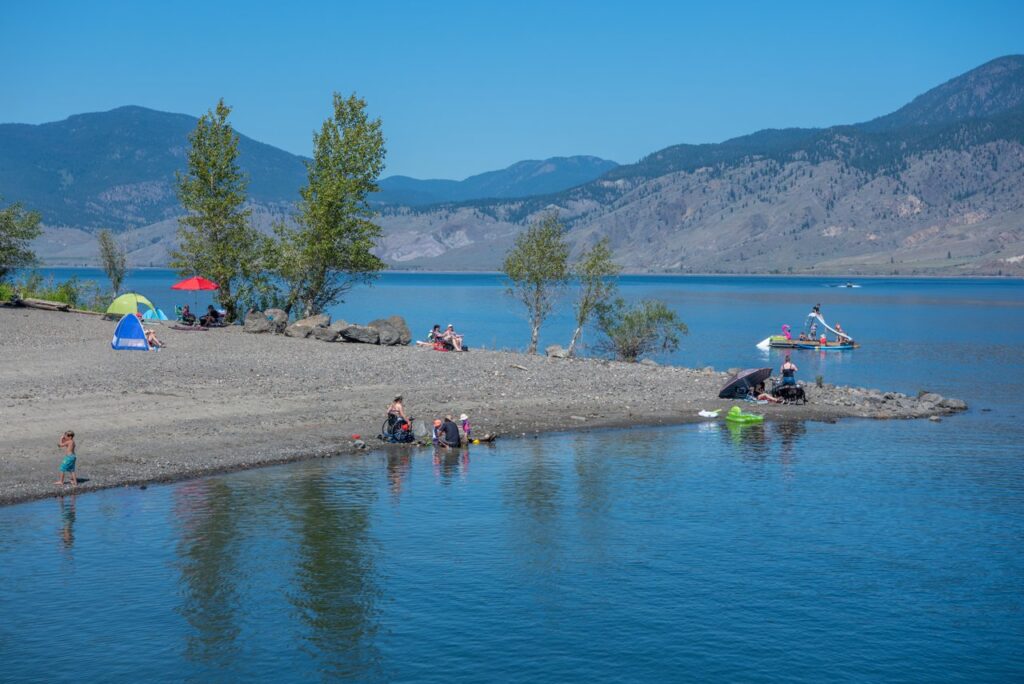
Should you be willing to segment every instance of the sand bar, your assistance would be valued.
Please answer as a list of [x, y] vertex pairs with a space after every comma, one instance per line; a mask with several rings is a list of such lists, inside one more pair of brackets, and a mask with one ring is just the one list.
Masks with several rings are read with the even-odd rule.
[[[722, 372], [585, 359], [568, 360], [482, 350], [459, 354], [414, 347], [388, 347], [244, 333], [239, 326], [196, 333], [157, 327], [168, 347], [158, 352], [114, 352], [109, 344], [114, 324], [95, 316], [0, 306], [0, 505], [55, 495], [63, 491], [54, 484], [60, 459], [56, 443], [65, 429], [77, 432], [80, 491], [172, 480], [263, 465], [351, 452], [351, 435], [360, 434], [373, 447], [388, 403], [395, 394], [404, 394], [408, 412], [419, 419], [468, 412], [477, 431], [497, 432], [504, 437], [552, 431], [700, 421], [698, 410], [730, 407], [734, 402], [716, 399], [728, 375]], [[810, 402], [805, 406], [746, 405], [771, 420], [834, 420], [842, 418], [921, 418], [954, 412], [952, 407], [897, 394], [827, 386], [807, 388]]]

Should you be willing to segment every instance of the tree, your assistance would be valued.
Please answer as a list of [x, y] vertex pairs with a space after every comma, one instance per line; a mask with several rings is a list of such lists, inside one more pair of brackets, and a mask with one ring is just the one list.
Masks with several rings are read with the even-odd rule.
[[668, 306], [658, 300], [645, 300], [634, 306], [627, 306], [620, 297], [613, 302], [600, 308], [598, 316], [598, 325], [605, 338], [599, 346], [604, 350], [612, 352], [619, 360], [634, 362], [644, 355], [655, 351], [673, 352], [679, 347], [679, 335], [688, 333], [687, 327]]
[[612, 254], [609, 244], [608, 238], [602, 238], [590, 250], [583, 253], [573, 269], [573, 273], [579, 284], [579, 294], [575, 306], [575, 314], [576, 326], [568, 348], [568, 356], [574, 356], [576, 346], [581, 336], [583, 328], [596, 312], [601, 304], [611, 301], [617, 290], [616, 276], [621, 272], [620, 267], [612, 261]]
[[16, 202], [0, 210], [0, 282], [4, 281], [9, 273], [17, 269], [35, 265], [36, 257], [30, 246], [30, 242], [42, 233], [39, 225], [41, 218], [38, 213], [25, 210], [20, 203]]
[[171, 253], [171, 266], [184, 276], [200, 274], [218, 283], [217, 299], [226, 310], [228, 321], [235, 320], [260, 284], [262, 273], [260, 256], [267, 239], [248, 223], [251, 211], [245, 208], [248, 180], [238, 165], [238, 137], [227, 120], [231, 110], [221, 99], [215, 108], [201, 117], [189, 138], [188, 173], [176, 175], [179, 200], [188, 213], [179, 220], [179, 247]]
[[300, 191], [301, 199], [295, 228], [282, 223], [274, 227], [278, 238], [276, 271], [285, 286], [284, 309], [290, 313], [293, 307], [300, 307], [304, 316], [315, 315], [338, 301], [355, 285], [372, 283], [386, 264], [370, 252], [382, 234], [381, 228], [370, 220], [374, 215], [367, 200], [368, 194], [377, 191], [376, 180], [383, 169], [385, 151], [380, 119], [368, 120], [365, 101], [354, 94], [346, 98], [335, 92], [333, 99], [333, 114], [313, 137], [314, 149], [313, 160], [306, 162], [308, 182]]
[[564, 238], [564, 230], [555, 212], [549, 212], [517, 236], [513, 246], [506, 255], [501, 271], [511, 280], [506, 292], [525, 304], [531, 328], [531, 338], [527, 353], [536, 353], [540, 327], [553, 308], [570, 275], [568, 265], [569, 247]]
[[97, 235], [102, 266], [111, 283], [114, 295], [120, 292], [122, 283], [127, 273], [126, 254], [124, 247], [116, 242], [111, 231], [107, 229], [101, 229]]

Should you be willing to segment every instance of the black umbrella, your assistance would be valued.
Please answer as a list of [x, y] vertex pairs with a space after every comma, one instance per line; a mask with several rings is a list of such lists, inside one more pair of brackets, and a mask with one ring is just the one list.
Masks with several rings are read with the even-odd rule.
[[726, 399], [730, 399], [741, 398], [747, 394], [750, 389], [765, 381], [771, 376], [772, 368], [760, 368], [758, 369], [747, 369], [739, 372], [720, 390], [719, 398]]

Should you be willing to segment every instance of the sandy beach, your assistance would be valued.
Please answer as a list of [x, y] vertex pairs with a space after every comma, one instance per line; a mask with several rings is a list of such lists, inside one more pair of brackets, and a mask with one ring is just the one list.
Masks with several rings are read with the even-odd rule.
[[[716, 398], [728, 376], [726, 372], [581, 359], [569, 360], [485, 350], [443, 354], [420, 347], [391, 347], [247, 334], [239, 326], [202, 332], [184, 332], [161, 326], [156, 330], [168, 347], [158, 352], [114, 352], [109, 345], [114, 323], [95, 316], [0, 306], [0, 504], [56, 495], [62, 489], [54, 484], [60, 459], [57, 443], [64, 430], [75, 430], [78, 444], [79, 491], [171, 480], [301, 459], [341, 455], [352, 451], [352, 434], [359, 434], [373, 448], [389, 400], [402, 393], [409, 415], [424, 419], [467, 412], [477, 432], [496, 432], [504, 438], [553, 431], [701, 421], [698, 410], [730, 407], [734, 403]], [[921, 418], [952, 413], [955, 402], [825, 385], [820, 389], [808, 383], [808, 405], [743, 405], [771, 420], [835, 420], [843, 418]]]

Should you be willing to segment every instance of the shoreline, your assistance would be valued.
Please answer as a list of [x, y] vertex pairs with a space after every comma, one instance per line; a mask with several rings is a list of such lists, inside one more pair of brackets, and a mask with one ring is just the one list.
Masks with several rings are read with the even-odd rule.
[[[387, 404], [395, 394], [404, 394], [409, 415], [422, 419], [468, 412], [477, 433], [493, 432], [505, 438], [547, 433], [703, 422], [696, 411], [736, 405], [766, 415], [766, 421], [836, 421], [844, 418], [905, 419], [948, 415], [959, 410], [955, 402], [843, 387], [805, 385], [808, 405], [755, 405], [716, 398], [727, 373], [668, 366], [633, 364], [589, 358], [567, 360], [513, 352], [478, 350], [465, 354], [444, 354], [417, 347], [388, 347], [244, 333], [238, 326], [204, 332], [177, 331], [165, 326], [156, 330], [168, 346], [157, 353], [113, 352], [109, 346], [112, 323], [98, 317], [0, 306], [0, 356], [13, 362], [0, 367], [0, 384], [6, 391], [0, 401], [0, 505], [116, 487], [170, 482], [238, 470], [353, 453], [352, 434], [359, 434], [370, 448], [420, 448], [403, 445], [388, 447], [376, 440]], [[59, 462], [57, 439], [68, 428], [77, 432], [80, 484], [77, 488], [53, 486]], [[455, 377], [458, 381], [440, 385], [437, 379]]]

